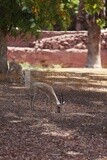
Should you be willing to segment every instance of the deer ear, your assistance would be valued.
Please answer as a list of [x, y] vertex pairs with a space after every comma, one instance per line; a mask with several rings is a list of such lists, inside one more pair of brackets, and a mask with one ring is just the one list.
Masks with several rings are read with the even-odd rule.
[[64, 101], [63, 96], [63, 95], [62, 92], [59, 96], [59, 100], [62, 105], [63, 103], [63, 99]]
[[63, 98], [63, 93], [60, 93], [59, 98], [60, 103], [61, 105], [65, 104], [64, 97]]

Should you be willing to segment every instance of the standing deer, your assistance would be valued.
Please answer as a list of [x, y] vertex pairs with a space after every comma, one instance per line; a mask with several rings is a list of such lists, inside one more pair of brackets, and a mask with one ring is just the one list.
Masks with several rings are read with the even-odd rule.
[[14, 58], [13, 57], [12, 61], [9, 62], [8, 76], [9, 75], [13, 75], [20, 78], [20, 81], [23, 82], [24, 78], [23, 69], [22, 71], [22, 66], [18, 63], [16, 62]]

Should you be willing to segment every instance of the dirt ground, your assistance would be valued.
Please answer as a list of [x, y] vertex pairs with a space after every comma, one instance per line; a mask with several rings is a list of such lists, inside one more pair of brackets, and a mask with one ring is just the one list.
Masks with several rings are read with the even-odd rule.
[[[107, 87], [106, 85], [101, 85], [101, 82], [98, 79], [95, 86], [88, 84], [86, 85], [87, 91], [83, 85], [85, 78], [82, 76], [83, 79], [81, 83], [81, 78], [76, 75], [66, 74], [66, 79], [64, 74], [59, 76], [59, 79], [55, 80], [55, 75], [57, 79], [58, 76], [56, 72], [53, 79], [51, 75], [52, 84], [58, 96], [61, 92], [63, 95], [63, 97], [66, 103], [61, 107], [61, 113], [57, 113], [56, 105], [49, 101], [46, 106], [46, 98], [44, 94], [38, 92], [33, 108], [31, 108], [30, 103], [30, 93], [29, 89], [25, 89], [22, 84], [0, 83], [0, 160], [107, 160], [107, 91], [106, 93]], [[79, 79], [79, 85], [77, 85], [76, 79]], [[78, 86], [83, 86], [83, 89]], [[75, 78], [72, 82], [70, 80]], [[100, 85], [96, 85], [99, 83], [100, 82]], [[92, 82], [92, 79], [89, 80]], [[102, 89], [103, 91], [99, 90]]]

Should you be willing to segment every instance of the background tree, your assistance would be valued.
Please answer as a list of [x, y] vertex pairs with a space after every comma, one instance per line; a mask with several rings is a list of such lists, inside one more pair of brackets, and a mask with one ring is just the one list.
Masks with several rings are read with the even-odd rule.
[[85, 17], [84, 2], [83, 0], [79, 0], [78, 9], [77, 15], [76, 18], [76, 30], [78, 31], [86, 29], [85, 28], [86, 23], [85, 23], [84, 19], [85, 21], [84, 17]]
[[[22, 33], [24, 34], [27, 33], [32, 33], [37, 34], [37, 31], [42, 29], [47, 28], [51, 30], [55, 24], [58, 22], [64, 30], [65, 29], [70, 25], [71, 20], [70, 13], [70, 9], [74, 9], [73, 5], [75, 6], [76, 3], [76, 8], [78, 8], [78, 0], [10, 0], [0, 0], [0, 53], [0, 72], [4, 73], [8, 70], [7, 63], [7, 50], [6, 37], [9, 33], [15, 36], [16, 36]], [[83, 1], [84, 3], [84, 7], [83, 9], [86, 13], [86, 18], [88, 26], [88, 50], [87, 63], [87, 67], [101, 67], [100, 48], [101, 27], [103, 27], [104, 23], [104, 17], [105, 13], [104, 10], [104, 6], [107, 1], [105, 0], [84, 0], [82, 1], [80, 0], [80, 5]]]
[[86, 67], [97, 68], [101, 68], [101, 28], [103, 28], [105, 24], [105, 0], [84, 0], [84, 7], [86, 14], [86, 21], [88, 25], [87, 24], [88, 28], [88, 43], [87, 47], [88, 49], [87, 62]]
[[11, 34], [15, 36], [16, 36], [22, 33], [24, 34], [27, 33], [32, 33], [36, 34], [38, 30], [40, 30], [43, 28], [47, 28], [52, 29], [52, 26], [56, 24], [57, 20], [65, 30], [66, 26], [67, 27], [70, 22], [70, 20], [68, 12], [68, 3], [70, 3], [69, 0], [24, 0], [0, 0], [0, 71], [1, 73], [5, 73], [7, 70], [8, 69], [7, 64], [7, 49], [6, 38], [7, 34]]

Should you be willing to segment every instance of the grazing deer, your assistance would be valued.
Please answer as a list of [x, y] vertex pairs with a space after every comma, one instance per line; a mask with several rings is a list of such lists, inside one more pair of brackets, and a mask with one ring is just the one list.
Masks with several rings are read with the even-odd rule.
[[25, 71], [25, 86], [32, 89], [30, 90], [33, 92], [33, 96], [31, 98], [31, 106], [32, 108], [33, 104], [37, 90], [39, 90], [43, 92], [44, 94], [45, 92], [46, 97], [49, 99], [52, 97], [54, 101], [57, 106], [57, 112], [61, 113], [60, 112], [60, 106], [64, 104], [65, 102], [63, 100], [63, 95], [60, 96], [60, 101], [58, 98], [52, 86], [48, 84], [43, 82], [31, 81], [30, 78], [30, 71], [26, 70], [28, 71]]

